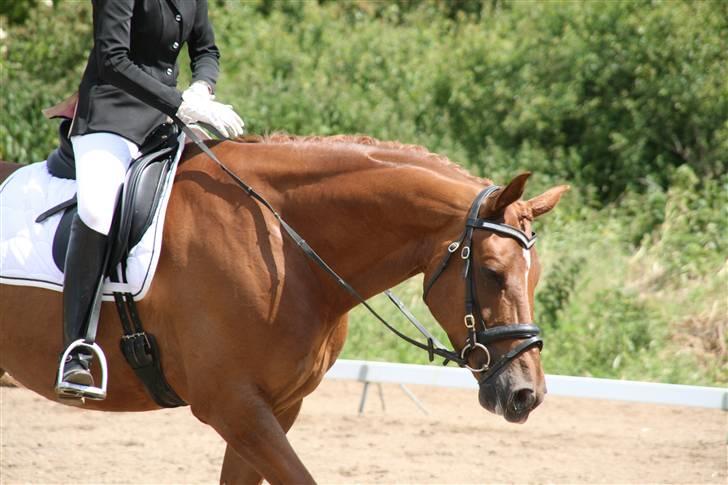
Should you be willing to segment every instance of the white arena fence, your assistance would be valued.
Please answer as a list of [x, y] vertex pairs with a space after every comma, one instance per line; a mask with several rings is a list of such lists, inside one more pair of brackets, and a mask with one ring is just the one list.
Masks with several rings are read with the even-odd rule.
[[[553, 375], [546, 375], [547, 391], [552, 395], [598, 399], [602, 399], [710, 408], [728, 410], [728, 388], [653, 383], [633, 381]], [[355, 380], [364, 383], [381, 383], [408, 384], [471, 389], [477, 389], [477, 384], [469, 371], [458, 368], [353, 360], [342, 360], [337, 361], [325, 376], [329, 379]]]

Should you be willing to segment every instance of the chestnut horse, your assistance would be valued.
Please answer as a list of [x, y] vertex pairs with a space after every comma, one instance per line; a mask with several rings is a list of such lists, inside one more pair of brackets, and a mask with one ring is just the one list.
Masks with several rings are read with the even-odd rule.
[[[283, 233], [277, 220], [197, 148], [188, 147], [178, 168], [166, 218], [162, 252], [151, 290], [138, 306], [144, 325], [159, 341], [166, 378], [199, 420], [212, 426], [227, 443], [220, 479], [222, 483], [313, 483], [313, 479], [285, 437], [300, 411], [303, 398], [315, 389], [340, 352], [347, 333], [347, 313], [358, 303]], [[458, 166], [419, 147], [383, 142], [364, 137], [299, 138], [273, 135], [254, 144], [229, 141], [212, 144], [213, 151], [228, 167], [265, 197], [338, 274], [367, 299], [421, 272], [429, 280], [452, 242], [462, 233], [467, 211], [477, 194], [492, 182], [472, 176]], [[54, 401], [53, 382], [61, 345], [61, 293], [30, 287], [0, 286], [0, 366], [26, 387]], [[483, 319], [497, 325], [533, 321], [534, 293], [540, 270], [535, 248], [527, 252], [513, 239], [485, 231], [474, 231], [472, 246], [477, 264], [473, 270]], [[490, 384], [480, 386], [481, 405], [513, 422], [523, 422], [544, 397], [545, 387], [538, 348], [532, 347], [510, 362]], [[97, 342], [105, 349], [110, 368], [107, 400], [86, 402], [85, 408], [109, 411], [142, 411], [158, 409], [119, 352], [120, 323], [113, 305], [104, 302]], [[558, 186], [528, 201], [520, 200], [529, 174], [522, 174], [484, 201], [479, 215], [515, 226], [530, 235], [532, 220], [552, 209], [568, 186]], [[450, 262], [427, 295], [427, 305], [458, 352], [465, 346], [463, 261], [459, 256]], [[506, 354], [516, 343], [509, 340], [492, 345], [494, 356]], [[18, 166], [0, 163], [0, 180]], [[482, 365], [483, 354], [472, 353], [471, 366]]]

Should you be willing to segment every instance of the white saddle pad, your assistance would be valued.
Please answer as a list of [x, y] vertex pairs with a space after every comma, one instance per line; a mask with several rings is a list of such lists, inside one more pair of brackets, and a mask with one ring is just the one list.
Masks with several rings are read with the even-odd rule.
[[[35, 219], [43, 212], [72, 197], [76, 191], [76, 180], [54, 178], [48, 171], [45, 162], [28, 165], [14, 172], [0, 187], [0, 284], [40, 287], [61, 292], [63, 288], [63, 274], [55, 265], [52, 254], [53, 239], [63, 211], [50, 217], [41, 223], [36, 223]], [[181, 135], [179, 148], [165, 184], [163, 196], [151, 225], [140, 241], [130, 252], [126, 271], [128, 284], [112, 283], [107, 279], [104, 285], [104, 301], [111, 301], [115, 291], [132, 293], [135, 300], [141, 300], [147, 293], [156, 269], [161, 249], [164, 219], [175, 173], [184, 145], [183, 135]]]

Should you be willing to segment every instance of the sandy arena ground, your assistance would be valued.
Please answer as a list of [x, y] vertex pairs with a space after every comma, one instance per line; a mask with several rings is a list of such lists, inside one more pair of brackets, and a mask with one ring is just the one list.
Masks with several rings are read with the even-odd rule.
[[[425, 416], [397, 385], [383, 385], [384, 410], [375, 387], [371, 385], [365, 413], [356, 415], [362, 384], [328, 380], [304, 402], [303, 412], [290, 434], [291, 443], [320, 483], [727, 483], [726, 441], [728, 413], [714, 410], [549, 397], [524, 425], [512, 425], [480, 408], [474, 391], [409, 386], [430, 412]], [[197, 421], [186, 408], [145, 413], [104, 413], [84, 411], [46, 401], [25, 389], [0, 387], [0, 483], [216, 483], [225, 445], [213, 430]]]

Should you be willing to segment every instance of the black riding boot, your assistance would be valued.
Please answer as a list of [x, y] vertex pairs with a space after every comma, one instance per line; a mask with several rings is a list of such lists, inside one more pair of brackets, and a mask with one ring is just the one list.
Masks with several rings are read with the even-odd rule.
[[[76, 215], [72, 221], [68, 249], [65, 260], [63, 300], [64, 350], [73, 342], [84, 337], [93, 301], [102, 275], [106, 254], [108, 237], [91, 229]], [[84, 386], [93, 386], [93, 378], [89, 369], [92, 353], [83, 347], [72, 350], [64, 367], [62, 382]]]

